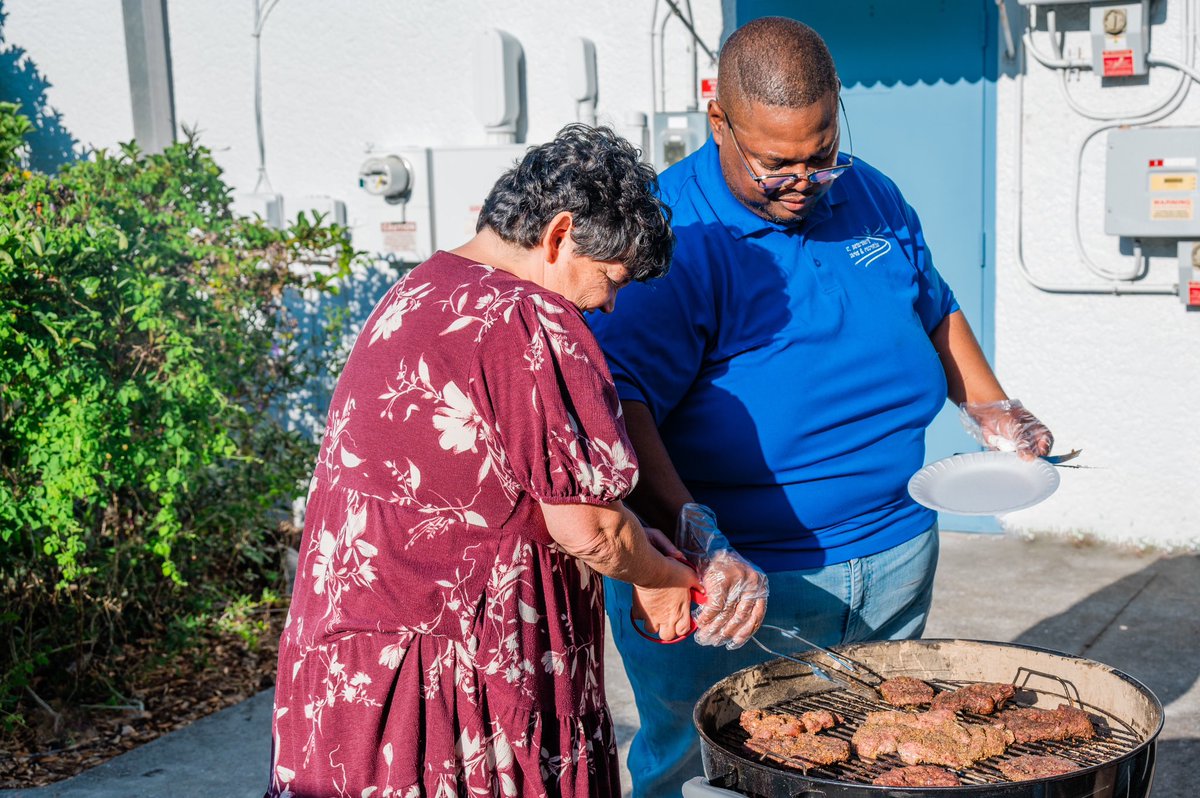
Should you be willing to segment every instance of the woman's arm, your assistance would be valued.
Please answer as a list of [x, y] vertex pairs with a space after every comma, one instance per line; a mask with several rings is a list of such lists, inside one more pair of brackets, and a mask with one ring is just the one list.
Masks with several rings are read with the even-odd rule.
[[668, 639], [687, 634], [691, 627], [691, 588], [699, 586], [696, 574], [685, 564], [662, 554], [652, 545], [639, 521], [621, 501], [603, 505], [540, 503], [549, 533], [565, 552], [580, 559], [599, 573], [635, 585], [638, 606], [635, 615], [646, 621], [648, 630]]

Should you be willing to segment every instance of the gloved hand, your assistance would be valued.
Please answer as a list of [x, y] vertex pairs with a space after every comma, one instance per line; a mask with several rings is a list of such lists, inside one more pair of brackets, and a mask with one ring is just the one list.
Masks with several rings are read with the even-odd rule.
[[715, 515], [709, 507], [695, 503], [689, 503], [682, 506], [677, 522], [676, 544], [687, 560], [698, 571], [707, 599], [693, 613], [698, 627], [694, 639], [701, 645], [722, 645], [731, 650], [743, 646], [759, 627], [765, 614], [769, 583], [764, 572], [737, 553], [717, 526]]
[[982, 403], [965, 403], [960, 406], [960, 418], [965, 429], [977, 441], [989, 449], [1001, 451], [1015, 451], [1026, 461], [1051, 452], [1054, 438], [1049, 429], [1016, 399]]

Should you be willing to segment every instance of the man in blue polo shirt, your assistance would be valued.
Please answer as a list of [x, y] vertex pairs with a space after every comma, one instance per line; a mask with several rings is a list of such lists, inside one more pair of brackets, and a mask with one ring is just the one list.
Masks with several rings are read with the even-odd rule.
[[[723, 533], [742, 556], [766, 572], [770, 591], [766, 622], [795, 630], [817, 644], [918, 637], [925, 625], [938, 553], [936, 514], [911, 501], [905, 483], [923, 464], [925, 430], [949, 396], [980, 423], [986, 435], [1004, 437], [1028, 458], [1050, 451], [1050, 432], [1000, 387], [949, 287], [933, 266], [917, 215], [889, 179], [850, 153], [840, 152], [839, 84], [830, 53], [816, 32], [796, 21], [777, 17], [758, 19], [735, 31], [721, 50], [717, 98], [708, 108], [712, 137], [705, 146], [661, 175], [660, 194], [672, 210], [677, 246], [668, 276], [623, 290], [614, 313], [591, 322], [610, 364], [640, 463], [640, 484], [629, 502], [652, 526], [671, 531], [682, 505], [693, 501], [711, 508]], [[630, 591], [609, 581], [608, 609], [642, 721], [628, 757], [636, 798], [678, 798], [682, 781], [702, 773], [690, 712], [703, 691], [729, 673], [767, 658], [758, 648], [701, 648], [690, 640], [671, 646], [647, 645], [628, 626]], [[759, 623], [750, 601], [726, 608], [725, 643], [742, 644]]]

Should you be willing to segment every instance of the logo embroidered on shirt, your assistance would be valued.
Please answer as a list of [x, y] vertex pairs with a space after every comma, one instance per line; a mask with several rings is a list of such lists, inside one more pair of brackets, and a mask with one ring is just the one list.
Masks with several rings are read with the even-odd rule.
[[856, 265], [867, 267], [876, 260], [889, 252], [892, 246], [889, 240], [878, 235], [872, 235], [868, 229], [863, 235], [855, 237], [855, 242], [847, 245], [845, 249], [852, 262]]

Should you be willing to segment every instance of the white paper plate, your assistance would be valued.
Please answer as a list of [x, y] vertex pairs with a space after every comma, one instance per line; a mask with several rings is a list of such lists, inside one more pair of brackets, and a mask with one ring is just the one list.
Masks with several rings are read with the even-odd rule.
[[1041, 459], [1026, 462], [1014, 453], [985, 451], [954, 455], [927, 465], [909, 480], [908, 490], [913, 499], [924, 506], [939, 511], [963, 515], [996, 515], [1031, 507], [1052, 495], [1059, 485], [1060, 477], [1055, 467]]

